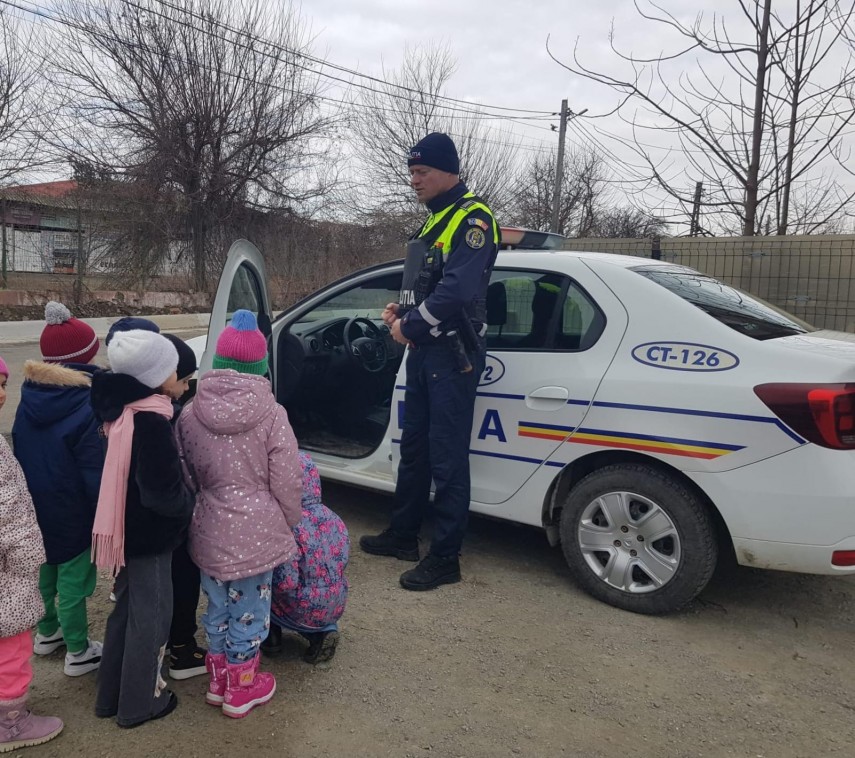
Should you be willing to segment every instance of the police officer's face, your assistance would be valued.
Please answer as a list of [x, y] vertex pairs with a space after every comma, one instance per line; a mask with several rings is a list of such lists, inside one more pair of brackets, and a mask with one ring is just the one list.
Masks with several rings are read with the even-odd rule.
[[434, 198], [456, 186], [459, 180], [456, 175], [427, 166], [415, 165], [410, 167], [411, 185], [415, 191], [419, 202], [427, 203]]

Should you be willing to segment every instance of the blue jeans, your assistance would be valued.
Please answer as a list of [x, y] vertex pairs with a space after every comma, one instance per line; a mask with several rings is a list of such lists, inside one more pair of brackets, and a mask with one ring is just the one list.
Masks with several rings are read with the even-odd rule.
[[226, 654], [229, 664], [239, 664], [251, 659], [258, 653], [261, 643], [267, 638], [270, 622], [272, 570], [262, 574], [231, 581], [222, 581], [203, 573], [201, 577], [201, 587], [208, 599], [207, 609], [202, 619], [206, 632], [210, 654]]

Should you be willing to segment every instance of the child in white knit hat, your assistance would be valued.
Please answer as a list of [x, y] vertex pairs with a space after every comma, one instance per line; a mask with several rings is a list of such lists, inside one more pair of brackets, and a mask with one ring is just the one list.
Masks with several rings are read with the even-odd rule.
[[116, 333], [108, 346], [108, 357], [112, 370], [93, 377], [92, 403], [107, 436], [107, 453], [93, 532], [93, 557], [97, 566], [110, 569], [115, 577], [116, 605], [107, 622], [96, 703], [96, 716], [115, 717], [120, 727], [132, 727], [170, 714], [177, 705], [177, 696], [167, 689], [160, 672], [169, 633], [172, 610], [171, 554], [184, 536], [194, 503], [185, 486], [170, 421], [174, 410], [164, 388], [177, 381], [178, 354], [173, 344], [160, 334], [140, 329]]

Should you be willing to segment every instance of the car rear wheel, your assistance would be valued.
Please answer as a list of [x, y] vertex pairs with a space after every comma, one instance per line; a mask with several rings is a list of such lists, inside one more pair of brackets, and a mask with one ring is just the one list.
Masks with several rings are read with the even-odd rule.
[[614, 606], [637, 613], [662, 614], [676, 611], [697, 596], [707, 584], [715, 568], [718, 550], [714, 525], [702, 500], [678, 479], [653, 467], [640, 464], [616, 464], [598, 470], [586, 476], [571, 490], [563, 507], [560, 524], [561, 543], [566, 560], [580, 585], [591, 595]]

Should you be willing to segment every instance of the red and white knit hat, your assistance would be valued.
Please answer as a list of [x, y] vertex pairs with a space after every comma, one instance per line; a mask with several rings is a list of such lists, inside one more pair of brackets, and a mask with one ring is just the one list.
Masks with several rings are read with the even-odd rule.
[[99, 351], [99, 342], [92, 327], [86, 323], [73, 317], [66, 306], [56, 301], [49, 301], [45, 308], [45, 325], [40, 338], [40, 347], [44, 362], [50, 363], [89, 363]]

